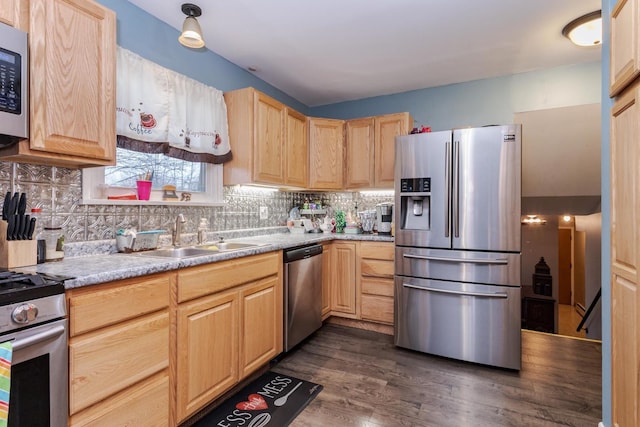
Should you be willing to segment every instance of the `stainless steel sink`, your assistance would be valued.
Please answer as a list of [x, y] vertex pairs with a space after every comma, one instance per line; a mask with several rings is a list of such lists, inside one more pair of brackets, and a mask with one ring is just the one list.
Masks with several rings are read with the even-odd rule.
[[140, 256], [165, 257], [163, 258], [176, 258], [176, 259], [200, 256], [209, 255], [219, 251], [212, 248], [178, 247], [180, 248], [168, 248], [152, 250], [139, 253]]
[[209, 250], [215, 250], [224, 251], [244, 249], [261, 246], [260, 244], [251, 243], [235, 242], [217, 242], [217, 243], [202, 245], [196, 248], [201, 248]]

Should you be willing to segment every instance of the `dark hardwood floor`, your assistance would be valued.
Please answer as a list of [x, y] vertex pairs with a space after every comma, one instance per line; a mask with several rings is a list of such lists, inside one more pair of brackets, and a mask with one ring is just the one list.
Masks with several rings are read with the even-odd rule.
[[327, 324], [298, 348], [278, 362], [271, 369], [324, 385], [324, 389], [296, 419], [290, 426], [372, 427], [387, 426], [453, 426], [457, 427], [504, 426], [557, 426], [596, 427], [601, 418], [601, 343], [528, 331], [522, 333], [522, 370], [518, 372], [457, 361], [394, 347], [392, 336], [348, 327]]

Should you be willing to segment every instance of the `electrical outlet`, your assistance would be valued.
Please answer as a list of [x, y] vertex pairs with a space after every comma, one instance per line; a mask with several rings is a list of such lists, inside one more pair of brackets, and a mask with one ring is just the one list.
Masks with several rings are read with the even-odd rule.
[[266, 206], [260, 206], [259, 215], [260, 220], [264, 220], [268, 219], [268, 207]]

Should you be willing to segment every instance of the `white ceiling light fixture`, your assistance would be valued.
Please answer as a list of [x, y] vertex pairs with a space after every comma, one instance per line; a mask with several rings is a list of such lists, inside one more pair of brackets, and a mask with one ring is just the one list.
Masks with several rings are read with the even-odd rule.
[[562, 34], [571, 40], [575, 44], [579, 46], [596, 46], [602, 44], [602, 24], [601, 11], [599, 10], [582, 16], [572, 21], [563, 28]]
[[196, 18], [196, 17], [201, 16], [201, 9], [199, 6], [189, 3], [184, 3], [181, 7], [182, 11], [187, 17], [183, 23], [182, 32], [178, 39], [181, 44], [190, 48], [201, 48], [205, 46], [205, 43], [202, 34], [201, 28]]

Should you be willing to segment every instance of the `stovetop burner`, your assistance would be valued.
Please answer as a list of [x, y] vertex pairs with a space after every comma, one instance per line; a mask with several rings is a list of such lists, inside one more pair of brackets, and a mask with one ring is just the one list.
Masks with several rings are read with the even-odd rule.
[[56, 276], [39, 273], [24, 273], [0, 269], [0, 306], [18, 302], [27, 301], [53, 295], [64, 293], [64, 281], [67, 277]]

